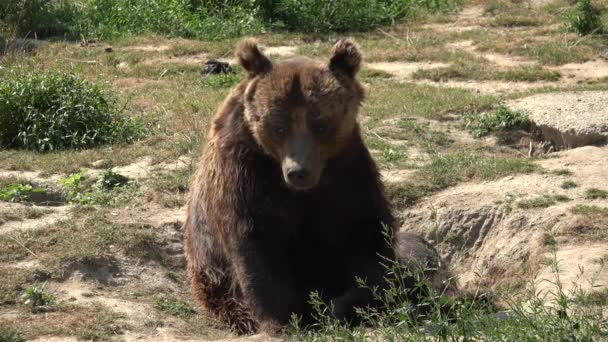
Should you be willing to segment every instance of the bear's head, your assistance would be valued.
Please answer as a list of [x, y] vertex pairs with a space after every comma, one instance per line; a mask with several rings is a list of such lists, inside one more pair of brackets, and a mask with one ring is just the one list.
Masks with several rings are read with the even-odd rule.
[[358, 109], [364, 97], [364, 89], [356, 78], [361, 62], [361, 55], [355, 44], [350, 39], [342, 39], [332, 49], [332, 55], [325, 65], [303, 57], [298, 57], [278, 63], [273, 63], [260, 52], [255, 41], [246, 40], [237, 48], [236, 55], [241, 65], [249, 74], [244, 96], [245, 120], [258, 145], [281, 165], [283, 177], [287, 185], [294, 190], [306, 190], [314, 188], [320, 182], [326, 162], [340, 153], [354, 135]]

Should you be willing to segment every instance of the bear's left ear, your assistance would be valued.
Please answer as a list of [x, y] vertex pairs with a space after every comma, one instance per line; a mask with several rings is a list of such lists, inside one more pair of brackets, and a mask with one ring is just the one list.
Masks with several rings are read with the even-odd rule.
[[356, 75], [360, 68], [362, 57], [357, 46], [351, 39], [345, 38], [337, 42], [332, 49], [332, 57], [330, 58], [329, 67], [332, 72], [337, 72], [345, 74], [350, 77], [354, 77]]
[[237, 48], [235, 54], [241, 66], [252, 76], [267, 72], [271, 69], [272, 65], [269, 59], [261, 53], [255, 40], [250, 38], [241, 42]]

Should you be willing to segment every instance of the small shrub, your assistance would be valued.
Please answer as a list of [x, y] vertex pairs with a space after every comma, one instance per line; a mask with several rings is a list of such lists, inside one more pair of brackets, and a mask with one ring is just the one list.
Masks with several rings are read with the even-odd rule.
[[570, 31], [578, 33], [580, 35], [586, 35], [596, 33], [603, 33], [603, 26], [600, 15], [601, 11], [592, 4], [591, 0], [579, 0], [575, 9], [566, 16], [566, 28]]
[[154, 308], [160, 311], [165, 312], [173, 316], [179, 317], [185, 319], [189, 319], [195, 314], [195, 310], [187, 303], [175, 297], [167, 295], [159, 296], [160, 297], [155, 298], [154, 304]]
[[590, 188], [586, 190], [585, 194], [585, 198], [588, 199], [592, 200], [597, 199], [604, 199], [608, 198], [608, 191], [596, 188]]
[[482, 137], [494, 132], [519, 129], [525, 129], [529, 128], [531, 124], [527, 116], [524, 112], [511, 110], [501, 104], [497, 109], [491, 112], [483, 114], [466, 114], [463, 119], [465, 126], [472, 134], [476, 138]]
[[51, 295], [45, 292], [44, 291], [43, 287], [36, 285], [27, 288], [25, 292], [21, 297], [21, 303], [29, 306], [33, 309], [31, 310], [35, 312], [38, 307], [45, 306], [55, 303], [55, 298]]
[[146, 135], [142, 121], [131, 119], [121, 114], [115, 104], [99, 86], [82, 79], [75, 75], [57, 72], [45, 73], [16, 71], [8, 73], [0, 83], [0, 145], [7, 147], [15, 147], [43, 151], [48, 151], [72, 148], [87, 148], [101, 145], [119, 143], [130, 143]]
[[564, 181], [561, 185], [560, 187], [563, 189], [570, 189], [578, 187], [578, 184], [573, 181]]

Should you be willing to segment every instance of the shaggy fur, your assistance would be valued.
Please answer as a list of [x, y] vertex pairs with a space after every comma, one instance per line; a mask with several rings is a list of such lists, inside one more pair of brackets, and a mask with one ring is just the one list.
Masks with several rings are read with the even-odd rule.
[[[250, 76], [234, 88], [214, 117], [209, 133], [208, 142], [192, 184], [185, 227], [187, 259], [192, 288], [197, 298], [208, 311], [240, 332], [247, 333], [261, 329], [271, 331], [286, 324], [294, 312], [301, 315], [306, 323], [310, 321], [311, 308], [308, 303], [310, 291], [319, 291], [323, 300], [332, 301], [339, 319], [352, 320], [356, 308], [374, 304], [370, 292], [357, 286], [355, 277], [364, 278], [370, 286], [384, 286], [383, 268], [380, 264], [381, 257], [396, 259], [394, 249], [386, 242], [384, 232], [393, 233], [394, 220], [387, 202], [376, 166], [362, 140], [356, 116], [365, 93], [355, 77], [361, 62], [361, 55], [352, 41], [342, 40], [336, 44], [329, 63], [321, 65], [302, 57], [274, 64], [260, 52], [255, 42], [248, 40], [239, 46], [235, 55]], [[307, 158], [302, 159], [309, 173], [304, 190], [293, 188], [286, 179], [286, 170], [304, 144]]]

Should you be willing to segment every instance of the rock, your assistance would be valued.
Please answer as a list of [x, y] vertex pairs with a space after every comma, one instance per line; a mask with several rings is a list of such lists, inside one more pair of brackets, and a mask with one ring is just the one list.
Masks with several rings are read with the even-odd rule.
[[573, 92], [540, 94], [513, 101], [509, 105], [512, 109], [523, 110], [527, 112], [531, 121], [541, 130], [543, 139], [552, 142], [557, 149], [566, 149], [589, 145], [599, 145], [608, 142], [608, 91], [588, 91], [584, 92]]

